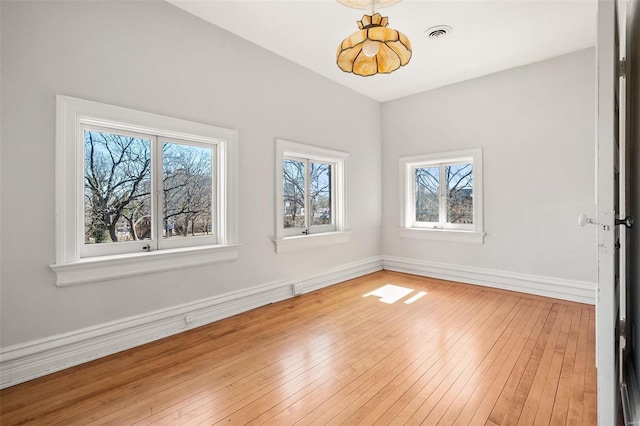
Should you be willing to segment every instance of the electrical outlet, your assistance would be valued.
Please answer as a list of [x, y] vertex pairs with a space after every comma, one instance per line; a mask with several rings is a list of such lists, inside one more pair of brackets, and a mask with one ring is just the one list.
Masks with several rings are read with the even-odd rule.
[[194, 315], [192, 314], [187, 314], [184, 319], [186, 324], [188, 324], [192, 323], [195, 319]]
[[294, 295], [301, 295], [302, 293], [302, 284], [300, 283], [296, 283], [292, 285], [292, 290]]

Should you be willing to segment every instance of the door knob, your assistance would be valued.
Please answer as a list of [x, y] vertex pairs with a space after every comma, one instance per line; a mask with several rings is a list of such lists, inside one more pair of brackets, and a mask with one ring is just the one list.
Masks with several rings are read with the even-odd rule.
[[579, 226], [584, 226], [588, 224], [596, 224], [596, 223], [595, 219], [589, 218], [588, 218], [586, 214], [580, 214], [578, 217], [578, 222]]

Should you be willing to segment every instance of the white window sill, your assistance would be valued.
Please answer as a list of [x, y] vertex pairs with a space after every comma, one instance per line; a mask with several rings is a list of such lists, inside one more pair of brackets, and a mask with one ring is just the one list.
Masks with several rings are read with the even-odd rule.
[[468, 243], [483, 244], [486, 233], [481, 232], [454, 230], [434, 229], [408, 228], [398, 228], [398, 233], [400, 238], [417, 239], [440, 241], [461, 242]]
[[280, 254], [283, 253], [319, 247], [328, 246], [349, 242], [350, 238], [350, 232], [339, 231], [337, 232], [331, 232], [307, 235], [288, 237], [273, 240], [276, 253]]
[[155, 273], [181, 268], [185, 268], [215, 263], [232, 261], [238, 258], [238, 245], [208, 245], [203, 246], [173, 249], [168, 249], [149, 252], [87, 258], [65, 264], [55, 264], [50, 266], [57, 276], [56, 285], [60, 287], [65, 287]]

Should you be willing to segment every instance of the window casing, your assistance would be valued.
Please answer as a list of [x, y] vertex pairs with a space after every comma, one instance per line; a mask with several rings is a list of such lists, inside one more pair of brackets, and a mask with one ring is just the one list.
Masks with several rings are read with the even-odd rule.
[[280, 253], [288, 251], [340, 243], [348, 241], [347, 184], [348, 153], [310, 146], [281, 140], [276, 140], [276, 236], [274, 240], [276, 251]]
[[51, 267], [58, 274], [58, 286], [72, 285], [223, 261], [233, 260], [237, 257], [236, 242], [236, 131], [59, 95], [57, 99], [56, 186], [56, 264]]
[[401, 216], [400, 237], [415, 238], [477, 242], [482, 243], [484, 238], [482, 211], [482, 149], [475, 149], [455, 152], [407, 157], [400, 158], [401, 190], [403, 197]]

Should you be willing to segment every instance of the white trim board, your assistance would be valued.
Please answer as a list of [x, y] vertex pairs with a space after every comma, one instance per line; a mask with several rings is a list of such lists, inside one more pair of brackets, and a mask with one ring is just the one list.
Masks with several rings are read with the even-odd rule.
[[422, 260], [387, 256], [383, 256], [383, 269], [388, 270], [478, 285], [526, 293], [594, 305], [596, 298], [596, 284], [587, 282], [548, 277], [488, 269], [450, 264], [431, 262]]
[[293, 297], [293, 284], [300, 284], [303, 293], [315, 290], [381, 270], [382, 266], [382, 256], [378, 256], [342, 265], [299, 277], [276, 281], [194, 302], [156, 311], [79, 330], [0, 349], [0, 388], [11, 386], [96, 359], [232, 316], [262, 306]]

